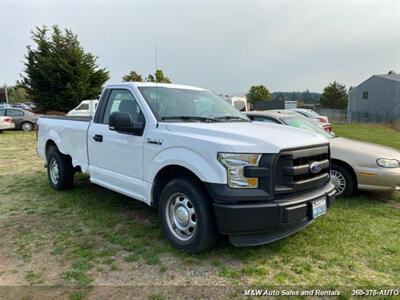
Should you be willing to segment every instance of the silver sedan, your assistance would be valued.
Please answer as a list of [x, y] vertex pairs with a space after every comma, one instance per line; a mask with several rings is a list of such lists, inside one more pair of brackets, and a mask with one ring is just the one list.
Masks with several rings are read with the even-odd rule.
[[330, 140], [331, 156], [331, 180], [335, 184], [338, 196], [350, 196], [356, 190], [385, 191], [400, 190], [400, 152], [390, 147], [333, 136], [322, 129], [313, 122], [305, 118], [283, 110], [270, 110], [272, 111], [249, 112], [245, 114], [254, 121], [273, 123], [286, 125], [314, 132], [322, 135]]

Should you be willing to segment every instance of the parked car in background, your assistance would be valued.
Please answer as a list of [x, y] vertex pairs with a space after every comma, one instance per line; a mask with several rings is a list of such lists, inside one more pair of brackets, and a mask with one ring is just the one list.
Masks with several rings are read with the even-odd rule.
[[[138, 82], [106, 85], [94, 117], [60, 116], [44, 116], [39, 119], [37, 153], [46, 162], [50, 186], [56, 190], [68, 188], [73, 184], [74, 173], [80, 171], [89, 175], [91, 182], [139, 200], [158, 209], [161, 225], [167, 238], [176, 248], [190, 252], [204, 251], [216, 244], [219, 233], [229, 236], [230, 243], [237, 246], [261, 245], [286, 237], [304, 228], [328, 210], [335, 198], [335, 188], [329, 179], [329, 142], [319, 134], [277, 125], [269, 126], [252, 122], [220, 97], [209, 91], [200, 88], [181, 85]], [[300, 160], [314, 161], [314, 168], [298, 170]]]
[[12, 121], [11, 117], [8, 117], [0, 116], [0, 133], [4, 130], [14, 129], [15, 128], [15, 124]]
[[21, 109], [13, 108], [4, 108], [0, 109], [0, 116], [6, 116], [11, 117], [12, 121], [15, 125], [16, 130], [17, 129], [21, 129], [25, 131], [29, 131], [33, 130], [40, 116], [29, 111]]
[[67, 113], [67, 116], [93, 116], [95, 112], [99, 101], [97, 100], [83, 100], [78, 106]]
[[24, 103], [13, 103], [11, 106], [11, 108], [16, 108], [25, 110], [29, 110], [30, 112], [31, 108], [29, 105], [28, 105]]
[[295, 108], [293, 109], [289, 109], [307, 118], [311, 119], [325, 130], [325, 131], [332, 132], [333, 128], [332, 124], [329, 121], [328, 117], [319, 115], [318, 113], [310, 109]]
[[5, 108], [11, 108], [12, 106], [10, 104], [3, 102], [1, 103], [0, 104], [0, 109]]
[[400, 190], [400, 151], [384, 146], [349, 139], [340, 137], [335, 137], [331, 134], [323, 130], [313, 122], [306, 118], [284, 110], [277, 111], [249, 112], [245, 114], [251, 119], [256, 121], [283, 124], [317, 133], [325, 137], [330, 141], [331, 151], [331, 181], [335, 184], [338, 196], [350, 196], [355, 190], [372, 190], [376, 191], [393, 190]]

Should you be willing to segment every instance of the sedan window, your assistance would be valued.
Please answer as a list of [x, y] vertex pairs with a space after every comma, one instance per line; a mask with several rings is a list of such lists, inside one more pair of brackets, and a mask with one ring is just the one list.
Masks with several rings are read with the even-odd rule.
[[333, 137], [333, 135], [329, 133], [322, 128], [317, 125], [313, 122], [303, 117], [299, 117], [292, 116], [288, 117], [282, 117], [281, 120], [286, 124], [289, 126], [306, 130], [319, 134], [323, 136], [328, 139], [334, 138]]
[[248, 115], [249, 118], [254, 121], [264, 122], [268, 123], [281, 124], [278, 121], [268, 117], [259, 115]]
[[9, 109], [7, 111], [7, 115], [10, 116], [24, 116], [24, 115], [23, 111], [19, 110]]

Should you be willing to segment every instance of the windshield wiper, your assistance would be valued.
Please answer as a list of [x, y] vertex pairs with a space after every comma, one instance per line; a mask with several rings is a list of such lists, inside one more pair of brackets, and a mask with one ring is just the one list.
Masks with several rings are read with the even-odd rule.
[[249, 121], [249, 120], [242, 117], [236, 116], [232, 116], [226, 115], [228, 116], [223, 116], [215, 117], [216, 120], [236, 120], [245, 121]]
[[196, 116], [165, 116], [160, 119], [162, 120], [180, 120], [195, 121], [212, 122], [217, 122], [217, 120], [213, 118], [204, 117]]

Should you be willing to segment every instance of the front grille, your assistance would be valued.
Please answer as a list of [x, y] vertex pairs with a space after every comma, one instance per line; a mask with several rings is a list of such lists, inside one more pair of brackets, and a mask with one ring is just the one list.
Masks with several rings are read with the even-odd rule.
[[[330, 160], [329, 145], [316, 147], [292, 150], [289, 150], [281, 152], [275, 166], [275, 177], [274, 190], [275, 194], [280, 195], [288, 194], [316, 189], [327, 182], [329, 180]], [[310, 165], [315, 166], [314, 162], [319, 163], [320, 171], [313, 173], [311, 170]]]

